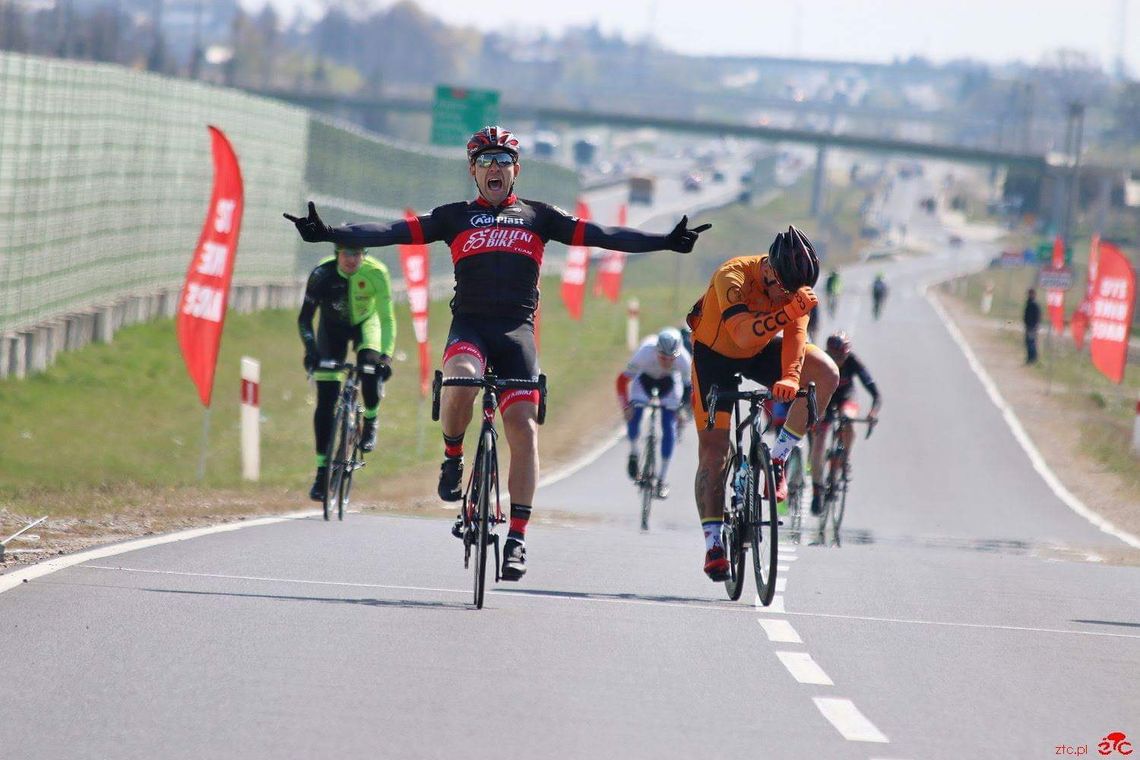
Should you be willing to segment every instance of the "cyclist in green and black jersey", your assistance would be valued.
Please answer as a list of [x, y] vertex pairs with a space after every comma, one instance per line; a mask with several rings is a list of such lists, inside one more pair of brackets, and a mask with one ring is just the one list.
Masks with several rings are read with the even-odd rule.
[[[337, 246], [335, 256], [322, 260], [310, 274], [298, 320], [300, 336], [305, 347], [304, 366], [317, 380], [317, 401], [314, 422], [317, 474], [309, 494], [314, 501], [323, 501], [328, 442], [331, 436], [337, 396], [340, 390], [341, 372], [318, 369], [322, 360], [345, 361], [350, 339], [356, 348], [358, 366], [376, 366], [376, 375], [362, 375], [361, 391], [364, 404], [364, 426], [361, 443], [362, 451], [372, 451], [376, 444], [376, 421], [381, 384], [391, 376], [390, 360], [395, 344], [395, 320], [388, 269], [383, 263], [365, 256], [362, 247]], [[319, 326], [314, 334], [313, 318], [318, 308], [321, 313]]]

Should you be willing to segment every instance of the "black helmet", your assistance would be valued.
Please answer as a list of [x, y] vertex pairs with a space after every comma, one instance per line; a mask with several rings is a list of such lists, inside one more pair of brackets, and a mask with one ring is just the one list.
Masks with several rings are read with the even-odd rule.
[[844, 358], [851, 353], [852, 343], [850, 337], [844, 331], [840, 331], [828, 336], [826, 344], [826, 350], [830, 353], [838, 356]]
[[810, 241], [804, 233], [790, 225], [787, 232], [778, 233], [769, 249], [769, 261], [778, 278], [786, 289], [793, 291], [805, 286], [814, 287], [818, 279], [820, 270], [818, 258]]
[[519, 140], [508, 130], [498, 125], [491, 125], [483, 128], [473, 134], [467, 144], [467, 153], [469, 161], [473, 161], [479, 154], [492, 149], [501, 149], [511, 154], [517, 158], [519, 154]]

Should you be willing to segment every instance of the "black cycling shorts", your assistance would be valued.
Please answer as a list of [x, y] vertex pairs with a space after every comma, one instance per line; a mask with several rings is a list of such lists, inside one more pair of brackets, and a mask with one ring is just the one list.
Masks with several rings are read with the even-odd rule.
[[[704, 402], [713, 383], [723, 390], [737, 390], [734, 374], [739, 373], [745, 377], [769, 388], [782, 377], [782, 336], [776, 336], [754, 357], [740, 359], [725, 357], [698, 341], [694, 345], [692, 371], [693, 383], [692, 406], [696, 423], [703, 428], [707, 415]], [[730, 419], [733, 402], [729, 400], [717, 400], [716, 428], [727, 430], [730, 425]]]
[[[457, 314], [453, 317], [443, 357], [444, 362], [456, 355], [465, 354], [473, 356], [484, 369], [492, 371], [498, 378], [538, 380], [539, 371], [533, 323], [525, 319], [493, 317], [478, 315]], [[525, 400], [538, 404], [540, 393], [536, 390], [508, 390], [500, 394], [500, 410], [504, 410], [514, 403]]]

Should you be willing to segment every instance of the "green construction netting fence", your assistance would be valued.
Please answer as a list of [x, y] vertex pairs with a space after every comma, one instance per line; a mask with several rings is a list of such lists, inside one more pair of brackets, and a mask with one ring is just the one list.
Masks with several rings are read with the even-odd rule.
[[[245, 185], [245, 212], [233, 281], [235, 285], [302, 278], [328, 247], [302, 244], [281, 212], [301, 212], [305, 198], [317, 199], [327, 222], [393, 220], [408, 206], [419, 212], [474, 195], [461, 148], [446, 150], [388, 140], [276, 102], [217, 87], [111, 66], [0, 53], [0, 331], [18, 330], [47, 319], [126, 296], [180, 286], [200, 232], [211, 192], [212, 170], [207, 124], [217, 125], [229, 137], [239, 157]], [[573, 170], [529, 160], [520, 179], [520, 194], [572, 208], [580, 184]], [[433, 252], [433, 271], [450, 271], [450, 260], [442, 250]], [[397, 252], [373, 251], [398, 273]]]
[[234, 282], [280, 279], [293, 273], [297, 248], [295, 232], [280, 218], [281, 210], [295, 207], [302, 195], [308, 123], [306, 112], [224, 89], [160, 77], [115, 66], [72, 62], [0, 53], [0, 330], [14, 329], [128, 294], [180, 286], [202, 226], [213, 183], [207, 123], [224, 130], [240, 158], [247, 200]]

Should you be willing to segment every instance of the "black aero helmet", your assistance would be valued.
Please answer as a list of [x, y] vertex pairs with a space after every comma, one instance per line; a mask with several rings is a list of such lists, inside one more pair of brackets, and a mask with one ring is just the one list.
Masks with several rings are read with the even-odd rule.
[[838, 331], [827, 338], [826, 349], [828, 352], [845, 358], [851, 351], [852, 345], [851, 340], [847, 333], [842, 331]]
[[793, 291], [805, 286], [814, 287], [818, 279], [820, 270], [818, 258], [810, 241], [804, 233], [793, 226], [789, 226], [787, 232], [778, 233], [769, 249], [769, 261], [778, 278], [786, 289]]
[[517, 158], [519, 154], [519, 140], [508, 130], [498, 125], [489, 125], [474, 133], [469, 140], [466, 147], [469, 162], [473, 161], [481, 153], [494, 149], [501, 149], [511, 154]]

